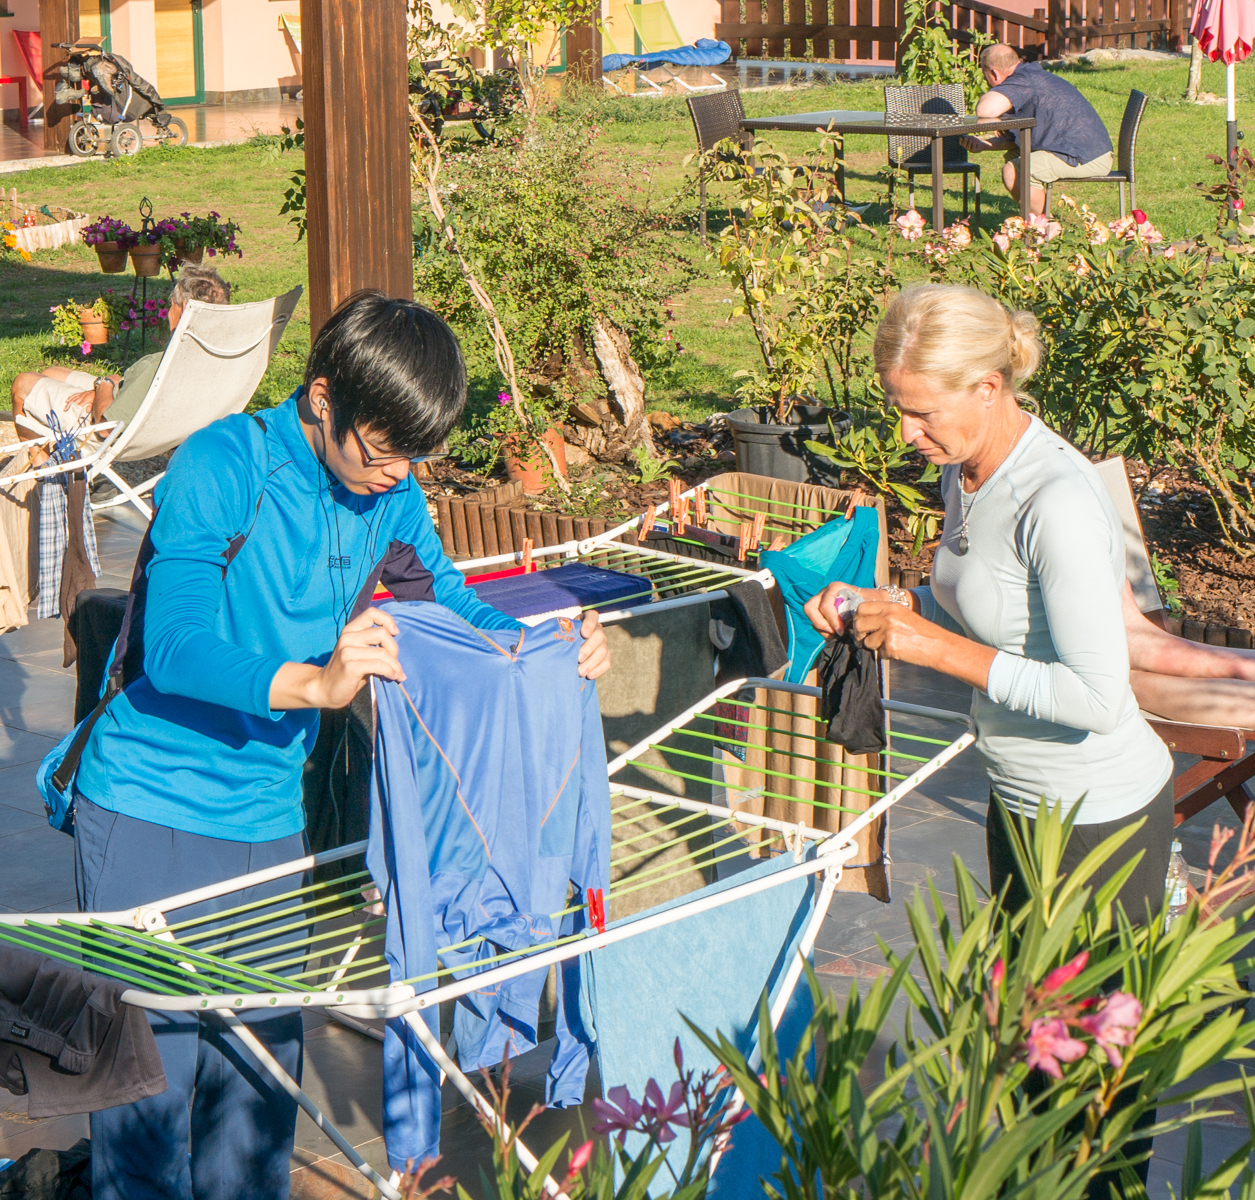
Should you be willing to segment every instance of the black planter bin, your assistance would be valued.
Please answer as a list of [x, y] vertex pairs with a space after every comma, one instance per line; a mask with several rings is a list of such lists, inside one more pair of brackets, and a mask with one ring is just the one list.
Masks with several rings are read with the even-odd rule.
[[805, 447], [808, 440], [833, 445], [833, 429], [838, 438], [852, 427], [852, 419], [848, 413], [818, 405], [794, 405], [786, 424], [774, 423], [770, 408], [740, 409], [729, 414], [728, 419], [733, 435], [738, 471], [795, 482], [837, 486], [840, 479], [840, 467]]

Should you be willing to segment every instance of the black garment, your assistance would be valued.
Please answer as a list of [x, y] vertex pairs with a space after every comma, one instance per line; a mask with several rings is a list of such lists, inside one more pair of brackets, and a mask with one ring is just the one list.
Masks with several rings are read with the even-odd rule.
[[818, 681], [823, 690], [821, 716], [828, 721], [826, 737], [853, 754], [881, 753], [886, 746], [884, 709], [875, 654], [854, 643], [852, 635], [848, 630], [844, 635], [831, 637], [825, 643], [816, 664]]
[[[1171, 779], [1145, 808], [1119, 821], [1075, 826], [1062, 856], [1060, 872], [1065, 875], [1077, 867], [1090, 851], [1129, 823], [1145, 818], [1144, 826], [1091, 876], [1088, 885], [1095, 890], [1141, 850], [1142, 858], [1117, 897], [1131, 921], [1139, 924], [1145, 919], [1148, 902], [1152, 920], [1159, 915], [1163, 901], [1174, 826], [1173, 787]], [[1009, 881], [1005, 910], [1013, 913], [1028, 902], [1028, 893], [1014, 856], [1007, 820], [1018, 833], [1020, 824], [1016, 814], [1004, 814], [991, 793], [986, 830], [991, 889], [995, 894]], [[1110, 1188], [1123, 1195], [1118, 1171], [1098, 1174], [1087, 1188], [1086, 1200], [1109, 1200]], [[1130, 1158], [1150, 1152], [1153, 1140], [1146, 1138], [1127, 1143], [1124, 1154]], [[1033, 1072], [1025, 1087], [1032, 1097], [1044, 1091], [1049, 1081], [1040, 1072]], [[1135, 1091], [1128, 1088], [1115, 1099], [1110, 1117], [1132, 1103]], [[1138, 1119], [1136, 1127], [1145, 1130], [1155, 1123], [1157, 1110], [1149, 1110]], [[1132, 1167], [1144, 1185], [1148, 1179], [1149, 1159]], [[1067, 1137], [1081, 1131], [1082, 1117], [1064, 1129]], [[1116, 989], [1119, 979], [1108, 980], [1105, 991]], [[1029, 839], [1033, 836], [1034, 821], [1027, 821]]]
[[737, 562], [740, 543], [739, 537], [689, 525], [681, 538], [676, 538], [666, 531], [649, 531], [638, 542], [649, 549], [679, 555], [685, 558], [717, 562]]
[[769, 677], [789, 661], [765, 588], [756, 580], [746, 580], [724, 587], [728, 597], [710, 604], [710, 638], [718, 652], [717, 684], [740, 678]]
[[126, 985], [110, 981], [29, 950], [0, 945], [0, 1086], [17, 1095], [29, 1094], [28, 1115], [34, 1119], [89, 1112], [124, 1104], [166, 1091], [167, 1083], [146, 1011], [119, 1002]]
[[[303, 769], [303, 796], [310, 853], [315, 854], [368, 838], [369, 827], [369, 796], [373, 764], [374, 724], [369, 686], [363, 686], [347, 708], [321, 711], [318, 737]], [[320, 883], [361, 869], [363, 861], [355, 857], [315, 868], [314, 879]]]
[[100, 588], [81, 591], [71, 614], [66, 619], [66, 628], [77, 649], [76, 667], [77, 681], [74, 721], [75, 726], [94, 709], [98, 700], [108, 657], [121, 630], [127, 606], [128, 592], [113, 588]]
[[67, 1151], [32, 1149], [0, 1173], [0, 1200], [91, 1200], [91, 1144], [89, 1139], [83, 1138]]
[[[1146, 817], [1143, 827], [1092, 875], [1089, 886], [1096, 889], [1104, 883], [1139, 850], [1145, 853], [1118, 896], [1130, 920], [1138, 924], [1144, 921], [1148, 902], [1152, 915], [1158, 915], [1162, 905], [1174, 826], [1173, 786], [1170, 780], [1157, 796], [1145, 808], [1119, 821], [1075, 826], [1063, 854], [1060, 870], [1064, 875], [1076, 867], [1092, 849], [1130, 823]], [[1028, 902], [1028, 893], [1015, 861], [1010, 837], [1002, 812], [991, 794], [986, 824], [986, 834], [991, 890], [996, 894], [1009, 879], [1010, 884], [1004, 908], [1009, 912], [1015, 912]], [[1020, 822], [1015, 814], [1009, 812], [1008, 817], [1018, 834]], [[1030, 840], [1033, 835], [1034, 821], [1027, 821]]]
[[76, 472], [69, 476], [66, 501], [68, 526], [67, 539], [59, 591], [59, 609], [64, 623], [63, 646], [63, 666], [68, 667], [75, 662], [76, 649], [69, 627], [70, 618], [75, 609], [79, 592], [95, 588], [96, 578], [91, 566], [83, 530], [84, 505], [88, 503], [86, 477], [82, 472]]

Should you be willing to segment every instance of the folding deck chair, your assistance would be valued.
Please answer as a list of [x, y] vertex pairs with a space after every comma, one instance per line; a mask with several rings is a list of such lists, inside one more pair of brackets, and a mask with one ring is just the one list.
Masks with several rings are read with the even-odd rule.
[[[114, 462], [139, 461], [163, 454], [215, 420], [242, 411], [252, 397], [291, 318], [303, 290], [299, 285], [287, 294], [264, 301], [224, 306], [189, 300], [165, 350], [150, 388], [136, 414], [125, 426], [108, 421], [74, 431], [80, 455], [69, 462], [55, 462], [3, 479], [7, 487], [26, 479], [50, 477], [77, 470], [85, 470], [89, 482], [102, 475], [117, 487], [119, 496], [91, 506], [94, 511], [130, 502], [146, 520], [151, 518], [151, 508], [144, 498], [164, 475], [163, 471], [133, 488], [113, 469]], [[53, 441], [52, 433], [29, 419], [19, 418], [26, 427], [42, 434], [36, 440], [0, 450], [0, 459], [23, 448]], [[105, 434], [103, 441], [93, 444], [92, 434]]]
[[[458, 979], [445, 967], [423, 978], [389, 980], [384, 956], [382, 920], [362, 892], [370, 883], [366, 870], [354, 869], [327, 883], [302, 883], [278, 897], [201, 918], [180, 919], [180, 909], [265, 882], [304, 874], [317, 866], [360, 858], [367, 846], [361, 842], [114, 914], [0, 914], [0, 939], [125, 983], [123, 1002], [158, 1011], [210, 1012], [233, 1029], [277, 1087], [290, 1094], [356, 1168], [390, 1200], [398, 1200], [397, 1177], [385, 1178], [368, 1165], [239, 1019], [240, 1012], [277, 1007], [318, 1008], [356, 1024], [362, 1019], [400, 1017], [412, 1029], [428, 1056], [485, 1118], [498, 1121], [488, 1102], [449, 1056], [420, 1014], [436, 1005], [582, 955], [597, 956], [631, 939], [727, 907], [734, 922], [737, 904], [807, 880], [798, 917], [774, 969], [769, 1019], [776, 1028], [787, 1009], [842, 875], [862, 854], [868, 832], [892, 806], [974, 742], [970, 717], [887, 701], [888, 711], [928, 734], [891, 728], [889, 752], [897, 769], [862, 771], [869, 787], [853, 787], [845, 770], [819, 767], [832, 748], [813, 719], [800, 725], [793, 739], [800, 748], [745, 771], [757, 779], [756, 796], [770, 799], [790, 776], [809, 770], [816, 795], [788, 819], [751, 811], [725, 786], [722, 752], [727, 718], [715, 708], [747, 686], [816, 699], [817, 689], [749, 678], [721, 688], [610, 762], [612, 829], [611, 880], [607, 914], [589, 912], [589, 925], [577, 935], [479, 960], [482, 970]], [[770, 714], [770, 706], [754, 703], [740, 722], [749, 734]], [[531, 1171], [537, 1158], [519, 1143], [519, 1160]], [[705, 800], [686, 794], [692, 785], [712, 790]], [[831, 813], [839, 820], [818, 822], [806, 814]], [[757, 996], [743, 1028], [754, 1029]], [[547, 1178], [546, 1192], [557, 1197], [559, 1185]], [[588, 908], [577, 899], [566, 913]], [[739, 862], [747, 871], [726, 875]]]
[[[1248, 754], [1248, 743], [1255, 731], [1167, 720], [1146, 712], [1146, 720], [1171, 750], [1201, 758], [1174, 778], [1174, 825], [1180, 825], [1222, 797], [1228, 800], [1240, 820], [1244, 818], [1248, 803], [1255, 799], [1247, 785], [1255, 774], [1255, 754]], [[1096, 465], [1099, 473], [1121, 516], [1126, 544], [1127, 575], [1140, 611], [1154, 622], [1167, 630], [1167, 613], [1158, 590], [1123, 458], [1117, 456]]]

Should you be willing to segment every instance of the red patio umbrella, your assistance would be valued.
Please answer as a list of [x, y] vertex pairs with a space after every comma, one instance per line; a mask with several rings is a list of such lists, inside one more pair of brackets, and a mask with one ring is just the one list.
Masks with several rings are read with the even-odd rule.
[[1227, 105], [1227, 153], [1231, 160], [1236, 149], [1237, 133], [1236, 126], [1234, 64], [1246, 60], [1255, 42], [1255, 0], [1197, 0], [1190, 30], [1201, 50], [1212, 61], [1222, 60], [1226, 63]]

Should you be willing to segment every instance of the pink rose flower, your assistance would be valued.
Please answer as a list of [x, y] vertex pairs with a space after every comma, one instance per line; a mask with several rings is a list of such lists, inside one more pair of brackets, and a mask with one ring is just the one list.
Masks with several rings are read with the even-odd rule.
[[921, 214], [912, 208], [897, 218], [895, 222], [899, 229], [901, 235], [905, 240], [913, 241], [922, 236], [925, 222]]
[[1026, 1063], [1030, 1069], [1036, 1068], [1056, 1079], [1062, 1079], [1061, 1062], [1072, 1062], [1084, 1056], [1087, 1048], [1083, 1042], [1070, 1036], [1062, 1018], [1033, 1020], [1027, 1040], [1028, 1048]]
[[1148, 222], [1148, 218], [1145, 212], [1139, 209], [1133, 209], [1132, 216], [1138, 225], [1146, 224]]

